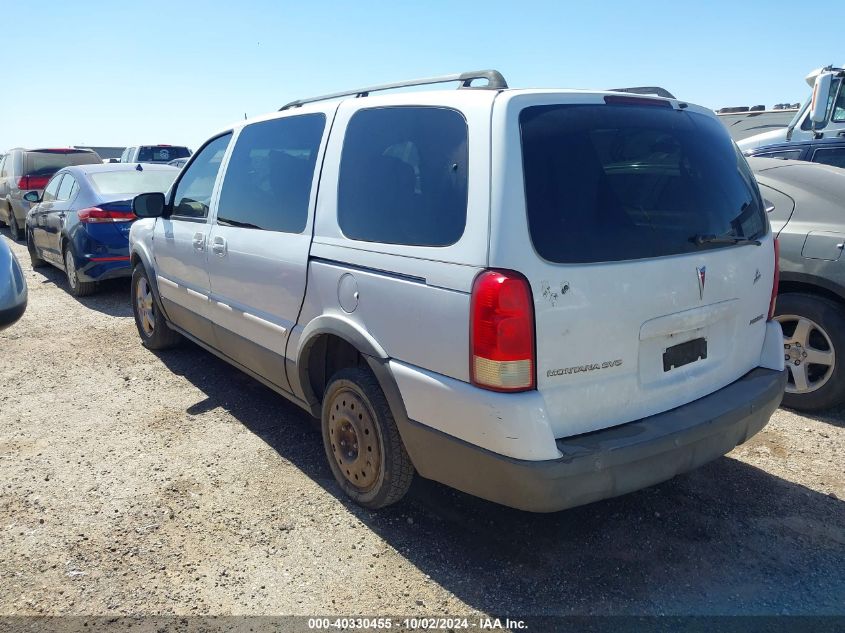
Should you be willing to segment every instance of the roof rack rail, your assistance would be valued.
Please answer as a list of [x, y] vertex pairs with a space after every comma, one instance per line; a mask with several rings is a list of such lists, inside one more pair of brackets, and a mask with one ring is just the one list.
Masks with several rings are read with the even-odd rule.
[[677, 98], [670, 92], [663, 88], [655, 86], [649, 86], [647, 87], [614, 88], [609, 91], [617, 92], [621, 92], [637, 94], [658, 96], [671, 99]]
[[[501, 73], [495, 70], [481, 70], [433, 77], [416, 79], [379, 85], [292, 101], [282, 106], [279, 111], [297, 107], [310, 103], [348, 96], [365, 97], [374, 92], [407, 87], [443, 83], [460, 82], [459, 89], [484, 89], [499, 90], [508, 88], [507, 82]], [[486, 79], [488, 83], [483, 86], [471, 86], [472, 82], [479, 79]]]

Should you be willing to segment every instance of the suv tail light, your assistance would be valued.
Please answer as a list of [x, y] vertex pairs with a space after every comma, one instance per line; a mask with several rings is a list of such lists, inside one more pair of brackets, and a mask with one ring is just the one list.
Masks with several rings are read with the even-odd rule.
[[776, 237], [774, 240], [774, 271], [768, 318], [770, 321], [774, 316], [779, 284], [779, 242]]
[[534, 316], [532, 293], [528, 281], [519, 273], [503, 270], [486, 270], [474, 280], [471, 298], [470, 331], [470, 370], [471, 380], [474, 385], [491, 390], [507, 392], [531, 390], [536, 387]]
[[132, 211], [116, 210], [108, 210], [95, 207], [81, 209], [77, 215], [80, 222], [87, 223], [129, 222], [136, 219], [135, 215]]
[[17, 185], [20, 190], [25, 191], [39, 189], [44, 189], [52, 176], [36, 176], [26, 175], [19, 178]]

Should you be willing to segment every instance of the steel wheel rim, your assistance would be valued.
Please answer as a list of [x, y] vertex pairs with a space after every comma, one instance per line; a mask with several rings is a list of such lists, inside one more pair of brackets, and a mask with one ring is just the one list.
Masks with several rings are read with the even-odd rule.
[[784, 329], [784, 354], [785, 364], [789, 371], [789, 378], [786, 389], [787, 393], [800, 394], [811, 393], [821, 388], [829, 381], [836, 366], [835, 348], [830, 338], [821, 326], [805, 316], [786, 314], [775, 317]]
[[347, 482], [360, 492], [367, 492], [377, 485], [381, 470], [382, 458], [373, 415], [369, 407], [357, 393], [347, 388], [338, 391], [333, 398], [329, 410], [329, 440], [333, 457], [338, 468]]
[[146, 279], [142, 277], [139, 280], [136, 289], [136, 304], [140, 325], [146, 336], [153, 336], [155, 325], [155, 318], [153, 298], [149, 285]]
[[69, 248], [65, 253], [65, 262], [66, 272], [70, 286], [75, 289], [77, 287], [78, 281], [77, 274], [72, 253]]

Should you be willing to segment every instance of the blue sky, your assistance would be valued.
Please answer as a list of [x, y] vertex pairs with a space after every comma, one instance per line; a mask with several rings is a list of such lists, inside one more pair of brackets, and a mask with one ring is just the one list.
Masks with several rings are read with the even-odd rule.
[[500, 69], [512, 87], [606, 88], [627, 85], [662, 85], [685, 100], [711, 107], [803, 101], [810, 93], [803, 78], [813, 67], [845, 63], [845, 39], [839, 34], [845, 21], [845, 2], [819, 0], [810, 14], [800, 2], [742, 0], [698, 2], [607, 1], [473, 2], [343, 2], [332, 0], [208, 2], [144, 0], [114, 1], [3, 0], [2, 15], [4, 26], [4, 70], [0, 87], [0, 152], [13, 146], [126, 145], [137, 143], [186, 144], [195, 149], [207, 136], [234, 120], [270, 111], [295, 98], [406, 78], [486, 68]]

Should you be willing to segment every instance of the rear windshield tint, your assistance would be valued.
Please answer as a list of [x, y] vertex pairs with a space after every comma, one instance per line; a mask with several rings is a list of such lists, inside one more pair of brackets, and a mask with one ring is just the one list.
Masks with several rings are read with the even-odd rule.
[[560, 263], [585, 263], [651, 258], [725, 246], [724, 242], [697, 244], [696, 236], [762, 237], [768, 227], [753, 175], [720, 122], [705, 115], [669, 108], [639, 105], [556, 105], [525, 108], [520, 116], [528, 223], [535, 248], [544, 259]]
[[151, 171], [150, 170], [140, 171], [134, 169], [127, 171], [99, 172], [90, 174], [90, 179], [93, 185], [98, 192], [105, 195], [126, 193], [128, 194], [158, 192], [165, 193], [180, 172], [176, 169], [172, 169]]
[[64, 167], [73, 165], [94, 164], [103, 162], [97, 153], [85, 151], [61, 152], [35, 152], [29, 151], [26, 155], [24, 170], [27, 175], [50, 175]]
[[189, 157], [191, 152], [186, 147], [170, 146], [143, 146], [139, 148], [138, 162], [168, 162], [175, 159]]

